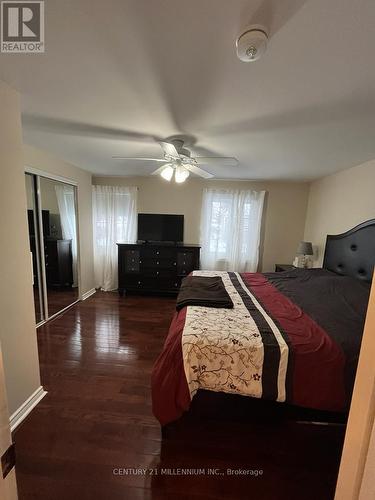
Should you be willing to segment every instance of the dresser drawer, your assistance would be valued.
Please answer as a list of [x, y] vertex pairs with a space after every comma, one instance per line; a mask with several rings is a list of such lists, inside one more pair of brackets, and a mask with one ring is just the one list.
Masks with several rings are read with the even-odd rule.
[[126, 273], [131, 272], [135, 272], [135, 273], [139, 272], [140, 268], [140, 254], [139, 250], [134, 249], [130, 249], [125, 251], [123, 258], [123, 265], [125, 272]]
[[124, 289], [133, 290], [167, 290], [171, 291], [174, 290], [178, 291], [181, 283], [181, 279], [175, 276], [162, 275], [162, 276], [150, 273], [151, 274], [145, 275], [145, 273], [137, 275], [129, 275], [124, 277], [124, 281], [121, 285]]
[[178, 291], [181, 285], [181, 280], [177, 278], [169, 282], [170, 286], [171, 291], [172, 289]]
[[141, 256], [143, 259], [148, 258], [168, 258], [172, 259], [175, 254], [175, 247], [171, 246], [172, 247], [159, 247], [155, 248], [149, 247], [145, 247], [141, 249]]
[[176, 273], [169, 269], [144, 269], [142, 272], [143, 276], [148, 277], [146, 278], [173, 279], [176, 275]]
[[155, 278], [149, 277], [142, 275], [134, 276], [136, 275], [130, 275], [124, 277], [123, 285], [125, 289], [140, 289], [138, 290], [147, 289], [151, 289], [156, 287], [156, 283], [157, 281]]
[[178, 277], [184, 277], [190, 274], [193, 271], [190, 269], [185, 268], [181, 267], [183, 268], [179, 268], [177, 274]]
[[157, 280], [158, 288], [158, 289], [163, 290], [168, 290], [170, 291], [175, 290], [176, 292], [179, 290], [181, 282], [179, 279], [175, 278], [173, 279], [161, 279]]
[[177, 266], [179, 267], [183, 267], [190, 268], [194, 267], [195, 260], [194, 255], [192, 252], [178, 252], [177, 255]]
[[141, 261], [141, 266], [143, 270], [150, 269], [160, 270], [161, 269], [166, 269], [175, 270], [177, 266], [177, 264], [176, 260], [169, 258], [162, 257], [158, 257], [156, 258], [143, 258]]

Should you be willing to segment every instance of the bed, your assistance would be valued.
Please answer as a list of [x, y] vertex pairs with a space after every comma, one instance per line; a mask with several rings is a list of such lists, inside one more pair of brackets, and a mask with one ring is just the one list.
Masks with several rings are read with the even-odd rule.
[[375, 259], [375, 220], [369, 220], [345, 233], [327, 237], [322, 269], [298, 269], [275, 273], [238, 273], [195, 271], [193, 275], [205, 277], [220, 276], [234, 308], [217, 308], [197, 306], [185, 306], [174, 315], [164, 347], [154, 366], [152, 377], [153, 412], [162, 426], [175, 422], [190, 409], [201, 393], [215, 394], [230, 406], [234, 399], [262, 400], [325, 412], [347, 412], [350, 404]]

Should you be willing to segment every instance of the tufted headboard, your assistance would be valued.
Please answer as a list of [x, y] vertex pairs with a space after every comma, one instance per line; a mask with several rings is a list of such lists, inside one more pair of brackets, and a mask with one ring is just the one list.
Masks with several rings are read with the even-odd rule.
[[323, 268], [327, 269], [341, 275], [350, 276], [364, 281], [371, 282], [375, 263], [375, 219], [361, 223], [361, 224], [342, 234], [336, 235], [327, 235], [323, 265]]

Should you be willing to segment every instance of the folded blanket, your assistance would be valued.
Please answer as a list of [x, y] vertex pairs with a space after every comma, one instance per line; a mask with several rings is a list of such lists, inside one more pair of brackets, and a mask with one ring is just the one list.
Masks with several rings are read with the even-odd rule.
[[179, 294], [178, 294], [176, 307], [177, 311], [181, 310], [184, 306], [201, 306], [217, 308], [233, 308], [233, 303], [226, 289], [220, 276], [209, 277], [195, 276], [187, 276], [182, 282]]

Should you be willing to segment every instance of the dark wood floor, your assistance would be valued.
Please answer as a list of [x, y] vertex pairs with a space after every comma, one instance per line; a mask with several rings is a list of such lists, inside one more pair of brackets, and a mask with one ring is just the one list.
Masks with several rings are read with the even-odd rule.
[[[47, 293], [48, 307], [49, 317], [57, 313], [73, 303], [79, 298], [78, 289], [77, 287], [47, 287]], [[43, 320], [42, 319], [41, 307], [39, 295], [39, 289], [34, 286], [34, 304], [35, 310], [36, 324]]]
[[[333, 495], [344, 431], [343, 427], [328, 427], [305, 425], [283, 420], [274, 422], [253, 417], [246, 423], [226, 421], [213, 423], [202, 421], [199, 432], [161, 441], [160, 428], [151, 411], [150, 376], [153, 363], [161, 348], [174, 310], [174, 300], [166, 298], [128, 297], [122, 300], [114, 293], [99, 293], [37, 330], [42, 382], [48, 394], [15, 433], [17, 456], [17, 475], [20, 500], [62, 500], [73, 499], [86, 500], [190, 499], [319, 500], [332, 499]], [[114, 475], [113, 469], [159, 469], [159, 475], [142, 474]], [[225, 471], [229, 469], [263, 470], [262, 476], [231, 476]], [[177, 468], [206, 468], [205, 475], [179, 476]], [[207, 468], [219, 468], [222, 475], [207, 475]], [[161, 474], [160, 467], [173, 469], [170, 474]]]
[[78, 287], [48, 287], [47, 292], [48, 308], [49, 316], [52, 316], [73, 303], [79, 298]]

